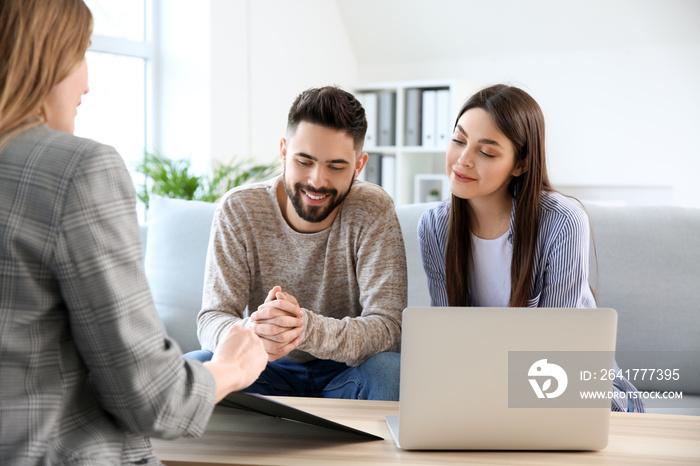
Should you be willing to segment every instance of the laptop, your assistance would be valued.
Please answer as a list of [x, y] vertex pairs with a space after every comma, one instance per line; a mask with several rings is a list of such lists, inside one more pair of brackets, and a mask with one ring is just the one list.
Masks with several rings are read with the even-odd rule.
[[398, 448], [409, 450], [599, 450], [607, 446], [612, 391], [617, 315], [614, 309], [409, 307], [403, 311], [399, 415], [385, 417]]

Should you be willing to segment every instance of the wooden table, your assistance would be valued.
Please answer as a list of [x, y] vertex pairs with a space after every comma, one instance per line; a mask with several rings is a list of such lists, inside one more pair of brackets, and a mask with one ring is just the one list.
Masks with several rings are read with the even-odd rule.
[[680, 464], [700, 465], [700, 417], [675, 415], [611, 413], [610, 438], [607, 448], [597, 452], [510, 452], [488, 451], [404, 451], [397, 448], [385, 422], [384, 415], [398, 414], [398, 402], [272, 397], [276, 400], [316, 415], [383, 437], [384, 441], [349, 441], [347, 436], [322, 428], [221, 407], [215, 409], [205, 434], [199, 439], [152, 440], [156, 453], [163, 462], [169, 466], [239, 464], [287, 465], [332, 464], [374, 465], [395, 463], [440, 465], [457, 464], [498, 465], [502, 464], [525, 465], [565, 465], [614, 464], [643, 465]]

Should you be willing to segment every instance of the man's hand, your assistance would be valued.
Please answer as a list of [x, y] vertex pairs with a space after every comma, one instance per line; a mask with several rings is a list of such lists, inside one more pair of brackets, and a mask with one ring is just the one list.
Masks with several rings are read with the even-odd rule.
[[281, 287], [275, 286], [269, 293], [264, 303], [251, 316], [254, 331], [263, 341], [264, 347], [268, 354], [268, 360], [273, 361], [279, 359], [298, 347], [302, 340], [303, 328], [303, 311], [300, 307], [295, 297], [282, 291]]
[[267, 365], [267, 355], [262, 341], [252, 329], [245, 329], [238, 325], [233, 325], [220, 341], [213, 355], [212, 360], [203, 364], [212, 372], [216, 381], [217, 390], [216, 397], [217, 403], [229, 393], [243, 389], [254, 383]]

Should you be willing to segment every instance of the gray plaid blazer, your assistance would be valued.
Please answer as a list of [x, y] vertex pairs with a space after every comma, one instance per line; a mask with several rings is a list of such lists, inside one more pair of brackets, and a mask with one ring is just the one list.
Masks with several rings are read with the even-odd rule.
[[164, 334], [142, 269], [140, 238], [136, 217], [134, 189], [123, 161], [113, 148], [42, 126], [21, 133], [0, 149], [0, 465], [64, 464], [158, 464], [146, 437], [174, 438], [185, 435], [195, 436], [203, 433], [214, 406], [215, 380], [201, 364], [184, 359], [178, 345]]

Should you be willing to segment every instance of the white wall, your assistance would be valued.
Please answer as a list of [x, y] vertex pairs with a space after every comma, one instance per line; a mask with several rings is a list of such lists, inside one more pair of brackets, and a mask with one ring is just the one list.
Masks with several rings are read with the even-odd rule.
[[249, 0], [232, 0], [228, 1], [212, 0], [208, 23], [211, 46], [210, 54], [211, 58], [210, 78], [211, 92], [209, 97], [211, 126], [211, 149], [210, 156], [212, 160], [228, 162], [235, 156], [244, 157], [250, 154], [250, 133], [252, 126], [250, 120], [251, 99], [249, 95], [250, 83], [249, 56], [249, 19], [250, 13]]
[[[546, 117], [550, 176], [556, 185], [588, 185], [609, 193], [608, 187], [628, 187], [630, 195], [638, 199], [639, 186], [670, 189], [651, 189], [645, 203], [664, 203], [700, 207], [700, 184], [696, 180], [700, 167], [700, 144], [696, 141], [700, 126], [700, 3], [683, 0], [629, 2], [624, 0], [573, 2], [530, 1], [526, 2], [498, 1], [496, 5], [473, 2], [407, 0], [401, 3], [402, 12], [395, 0], [379, 0], [375, 7], [362, 0], [362, 6], [348, 0], [338, 0], [346, 15], [346, 21], [357, 21], [354, 7], [376, 8], [371, 14], [389, 15], [383, 8], [394, 8], [401, 19], [387, 22], [385, 31], [368, 39], [357, 38], [361, 82], [451, 78], [490, 84], [504, 82], [520, 86], [530, 92], [543, 108]], [[408, 36], [405, 27], [421, 15], [427, 20], [419, 34], [428, 49], [413, 48], [418, 59], [413, 60], [399, 38]], [[379, 42], [385, 37], [381, 47], [365, 45], [362, 40]], [[443, 15], [427, 13], [442, 8]], [[369, 28], [377, 27], [371, 19]]]
[[554, 184], [567, 185], [672, 187], [672, 195], [667, 201], [673, 204], [700, 207], [700, 184], [696, 181], [700, 169], [700, 147], [696, 135], [700, 134], [700, 58], [700, 46], [666, 46], [600, 51], [574, 51], [563, 53], [529, 54], [475, 57], [463, 62], [446, 61], [377, 65], [360, 69], [362, 80], [370, 82], [403, 79], [427, 79], [444, 76], [486, 83], [506, 82], [524, 88], [540, 103], [546, 117], [549, 172]]
[[311, 87], [336, 84], [349, 89], [356, 83], [358, 74], [356, 60], [336, 4], [325, 0], [204, 0], [194, 3], [181, 0], [166, 0], [161, 5], [161, 81], [159, 110], [161, 114], [160, 147], [162, 153], [172, 158], [191, 157], [196, 169], [204, 170], [211, 161], [230, 161], [233, 157], [252, 158], [265, 163], [278, 161], [280, 138], [284, 136], [287, 113], [295, 97], [303, 90]]
[[298, 93], [309, 87], [336, 83], [349, 89], [359, 83], [425, 79], [456, 79], [489, 83], [506, 82], [526, 88], [544, 109], [547, 125], [550, 176], [556, 185], [581, 185], [601, 187], [600, 192], [611, 192], [610, 187], [627, 187], [636, 198], [640, 186], [655, 187], [645, 200], [700, 207], [700, 184], [694, 180], [700, 171], [700, 145], [695, 140], [700, 128], [700, 2], [689, 0], [588, 0], [584, 1], [446, 0], [200, 0], [195, 6], [183, 0], [163, 0], [161, 128], [161, 151], [172, 157], [193, 156], [197, 161], [228, 160], [234, 156], [253, 157], [264, 162], [275, 160], [286, 123], [287, 110]]
[[172, 159], [190, 158], [196, 169], [203, 171], [208, 168], [211, 149], [211, 101], [210, 68], [211, 64], [210, 39], [208, 32], [210, 21], [210, 6], [208, 1], [197, 2], [197, 8], [192, 8], [192, 2], [187, 0], [166, 0], [159, 3], [159, 13], [157, 27], [159, 31], [156, 43], [158, 48], [158, 60], [155, 90], [157, 95], [154, 100], [159, 122], [153, 147], [148, 148]]
[[354, 54], [336, 4], [325, 0], [211, 0], [212, 74], [211, 88], [212, 154], [215, 159], [224, 161], [236, 156], [253, 157], [262, 162], [278, 161], [279, 141], [284, 135], [288, 110], [297, 95], [307, 88], [332, 84], [336, 84], [348, 89], [357, 81], [357, 66]]

